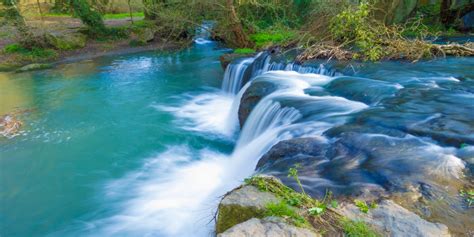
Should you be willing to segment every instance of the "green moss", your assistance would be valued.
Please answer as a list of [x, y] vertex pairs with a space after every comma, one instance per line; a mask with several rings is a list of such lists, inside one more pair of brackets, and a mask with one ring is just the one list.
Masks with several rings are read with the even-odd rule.
[[341, 219], [341, 224], [343, 228], [346, 237], [377, 237], [382, 236], [376, 232], [369, 227], [365, 222], [361, 221], [356, 221], [350, 220], [346, 218]]
[[268, 203], [266, 206], [265, 216], [273, 216], [282, 217], [292, 222], [294, 225], [299, 227], [308, 226], [309, 224], [305, 218], [297, 213], [297, 212], [293, 207], [289, 206], [286, 202], [282, 201], [283, 202], [273, 203]]
[[219, 205], [218, 211], [219, 209], [218, 218], [216, 224], [216, 233], [219, 234], [236, 225], [243, 222], [255, 217], [257, 218], [261, 218], [265, 217], [265, 210], [259, 209], [255, 207], [242, 206], [238, 205]]
[[49, 44], [53, 46], [55, 48], [61, 50], [69, 50], [81, 48], [85, 47], [87, 38], [87, 36], [79, 33], [75, 33], [73, 34], [69, 34], [59, 35], [57, 36], [52, 34], [48, 34], [47, 33], [46, 38]]
[[238, 48], [234, 50], [234, 53], [237, 54], [252, 54], [256, 52], [256, 50], [255, 49], [247, 48]]
[[[116, 13], [114, 14], [106, 14], [102, 17], [105, 19], [123, 19], [130, 18], [130, 13]], [[142, 12], [133, 12], [132, 15], [134, 17], [144, 17], [144, 13]]]

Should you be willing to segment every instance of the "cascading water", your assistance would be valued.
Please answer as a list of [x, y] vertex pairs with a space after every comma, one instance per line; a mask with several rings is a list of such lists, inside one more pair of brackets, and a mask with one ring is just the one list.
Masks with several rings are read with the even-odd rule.
[[[291, 186], [293, 181], [287, 177], [289, 167], [301, 162], [300, 178], [307, 193], [317, 196], [329, 189], [336, 195], [366, 194], [373, 191], [387, 195], [394, 191], [419, 190], [425, 201], [447, 200], [449, 205], [436, 209], [426, 209], [440, 222], [451, 222], [457, 234], [472, 227], [472, 212], [467, 211], [461, 199], [445, 198], [444, 192], [457, 196], [467, 170], [474, 170], [473, 83], [471, 72], [472, 59], [420, 62], [416, 64], [384, 63], [362, 66], [355, 76], [343, 76], [326, 65], [311, 66], [273, 61], [269, 52], [231, 63], [227, 68], [221, 90], [216, 89], [221, 71], [218, 58], [223, 52], [209, 39], [208, 30], [196, 33], [195, 46], [181, 52], [165, 56], [152, 53], [128, 56], [96, 64], [88, 62], [33, 74], [14, 74], [20, 79], [1, 81], [0, 96], [7, 95], [20, 88], [29, 88], [38, 95], [34, 104], [40, 111], [41, 120], [28, 124], [30, 130], [1, 144], [4, 155], [0, 159], [4, 179], [0, 221], [6, 221], [7, 236], [131, 236], [198, 237], [211, 235], [214, 227], [212, 221], [220, 197], [256, 172], [275, 175]], [[439, 209], [446, 210], [448, 219], [441, 218]], [[31, 180], [24, 178], [24, 166], [28, 169]], [[19, 93], [15, 98], [31, 99]], [[239, 121], [243, 124], [239, 134]]]

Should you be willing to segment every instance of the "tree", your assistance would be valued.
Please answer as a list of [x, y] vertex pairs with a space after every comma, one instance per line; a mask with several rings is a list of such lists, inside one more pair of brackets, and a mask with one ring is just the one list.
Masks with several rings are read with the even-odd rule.
[[71, 7], [76, 15], [80, 18], [83, 23], [83, 24], [87, 26], [89, 30], [89, 33], [93, 35], [98, 35], [102, 34], [107, 31], [106, 30], [101, 14], [97, 12], [92, 9], [87, 1], [88, 0], [71, 0], [70, 3]]

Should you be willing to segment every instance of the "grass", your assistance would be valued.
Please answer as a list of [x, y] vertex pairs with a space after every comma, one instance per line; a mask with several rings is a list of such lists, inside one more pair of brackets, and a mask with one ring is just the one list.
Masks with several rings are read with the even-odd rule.
[[371, 229], [365, 222], [361, 221], [356, 221], [350, 220], [344, 217], [341, 221], [342, 226], [346, 237], [379, 237], [380, 235], [376, 232]]
[[290, 220], [294, 225], [300, 227], [309, 225], [308, 224], [308, 223], [304, 217], [298, 214], [294, 208], [290, 206], [286, 203], [286, 202], [283, 201], [276, 203], [269, 203], [266, 205], [266, 209], [265, 216], [274, 216], [281, 217], [285, 219]]
[[291, 31], [291, 30], [278, 27], [274, 27], [276, 28], [269, 29], [259, 32], [250, 35], [250, 39], [254, 42], [257, 48], [261, 48], [266, 47], [271, 45], [284, 44], [292, 39], [296, 36], [295, 32]]
[[[126, 12], [127, 13], [111, 13], [103, 15], [103, 19], [107, 20], [116, 19], [123, 19], [130, 18], [130, 13]], [[48, 14], [44, 14], [44, 16], [51, 17], [74, 17], [69, 14], [63, 13], [46, 13]], [[134, 18], [143, 17], [144, 17], [144, 12], [133, 12], [132, 15]]]
[[33, 59], [38, 58], [38, 59], [43, 58], [48, 58], [56, 56], [56, 52], [54, 50], [34, 47], [31, 49], [27, 49], [16, 43], [6, 45], [3, 50], [5, 53], [10, 54], [16, 54], [14, 53], [20, 54], [25, 57], [28, 57]]
[[247, 48], [238, 48], [234, 50], [234, 53], [237, 54], [252, 54], [256, 52], [256, 50], [255, 49]]
[[[254, 186], [261, 191], [270, 192], [283, 201], [276, 203], [269, 203], [266, 207], [266, 216], [279, 216], [291, 221], [294, 225], [307, 227], [309, 223], [318, 230], [318, 232], [323, 233], [329, 230], [346, 233], [346, 236], [380, 236], [363, 222], [354, 222], [340, 215], [335, 209], [339, 206], [336, 200], [332, 200], [332, 192], [327, 192], [323, 200], [317, 200], [310, 197], [309, 195], [297, 192], [281, 183], [278, 179], [272, 177], [260, 176], [254, 176], [245, 180], [245, 184]], [[292, 169], [291, 174], [297, 176], [297, 172]], [[297, 212], [298, 208], [303, 211]], [[367, 208], [371, 206], [366, 204]]]
[[[130, 13], [126, 12], [128, 13], [122, 13], [106, 14], [102, 17], [107, 20], [112, 19], [121, 19], [130, 18]], [[132, 15], [134, 17], [144, 17], [144, 12], [133, 12]]]

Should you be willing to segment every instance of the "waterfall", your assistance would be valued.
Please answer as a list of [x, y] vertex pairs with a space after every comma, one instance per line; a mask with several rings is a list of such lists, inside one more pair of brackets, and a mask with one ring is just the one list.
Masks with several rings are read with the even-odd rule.
[[222, 87], [222, 90], [228, 93], [235, 94], [241, 89], [244, 76], [246, 71], [248, 67], [255, 59], [256, 58], [247, 58], [235, 63], [230, 63], [227, 67], [225, 71], [224, 76]]
[[335, 70], [322, 64], [318, 66], [302, 65], [292, 62], [288, 63], [276, 62], [272, 62], [271, 54], [267, 52], [261, 52], [254, 57], [246, 58], [230, 63], [227, 67], [224, 74], [224, 78], [222, 86], [222, 90], [231, 94], [237, 94], [245, 83], [251, 81], [256, 77], [270, 71], [292, 71], [304, 74], [318, 74], [332, 77], [342, 75]]
[[202, 23], [201, 26], [196, 28], [195, 36], [194, 38], [194, 42], [197, 44], [207, 44], [212, 42], [214, 41], [210, 40], [211, 34], [211, 30], [214, 25], [214, 22], [210, 21], [206, 21]]

